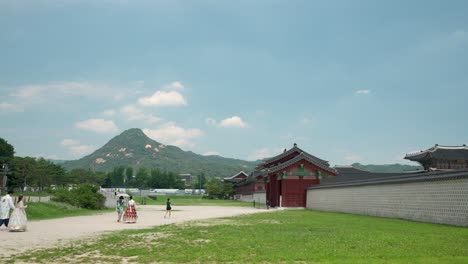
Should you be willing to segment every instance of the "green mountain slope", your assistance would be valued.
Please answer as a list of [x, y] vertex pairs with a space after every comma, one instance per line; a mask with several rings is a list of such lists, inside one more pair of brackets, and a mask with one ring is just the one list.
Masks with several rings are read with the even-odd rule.
[[391, 164], [379, 165], [374, 165], [370, 164], [366, 165], [358, 163], [354, 163], [350, 166], [372, 172], [381, 173], [395, 173], [411, 171], [421, 170], [423, 169], [421, 166], [415, 165]]
[[125, 131], [112, 139], [102, 147], [91, 154], [78, 160], [64, 162], [62, 166], [68, 170], [78, 168], [92, 169], [98, 171], [110, 171], [115, 167], [119, 166], [132, 167], [136, 170], [140, 167], [144, 167], [148, 169], [157, 168], [164, 171], [171, 171], [177, 173], [189, 173], [196, 175], [203, 172], [207, 177], [229, 177], [242, 170], [247, 171], [252, 171], [257, 162], [253, 162], [216, 156], [205, 156], [194, 153], [190, 151], [184, 151], [177, 147], [162, 144], [147, 137], [141, 129], [134, 128]]

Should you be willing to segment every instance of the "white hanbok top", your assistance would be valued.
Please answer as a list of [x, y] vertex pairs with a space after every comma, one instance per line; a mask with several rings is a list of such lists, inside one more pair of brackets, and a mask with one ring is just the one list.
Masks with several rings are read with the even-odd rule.
[[128, 201], [128, 206], [134, 206], [136, 210], [136, 204], [134, 200], [132, 199]]
[[8, 193], [7, 195], [3, 196], [0, 201], [0, 219], [8, 219], [10, 214], [10, 209], [15, 209], [15, 207], [13, 203], [12, 198]]

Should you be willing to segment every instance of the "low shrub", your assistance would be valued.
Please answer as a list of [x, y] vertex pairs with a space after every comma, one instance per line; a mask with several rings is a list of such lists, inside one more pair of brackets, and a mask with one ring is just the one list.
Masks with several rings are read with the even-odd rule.
[[82, 184], [70, 190], [64, 189], [54, 190], [52, 200], [59, 202], [67, 203], [74, 206], [87, 209], [103, 209], [104, 207], [105, 198], [99, 191], [99, 187], [89, 184]]

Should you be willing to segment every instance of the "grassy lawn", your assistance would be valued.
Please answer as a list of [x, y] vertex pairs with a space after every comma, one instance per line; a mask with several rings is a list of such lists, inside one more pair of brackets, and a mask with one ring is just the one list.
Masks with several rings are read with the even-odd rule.
[[70, 205], [61, 203], [49, 202], [31, 202], [27, 204], [28, 208], [26, 209], [28, 220], [40, 220], [66, 217], [73, 216], [89, 215], [98, 213], [115, 211], [115, 209], [91, 210], [74, 207]]
[[83, 241], [72, 246], [55, 249], [40, 250], [27, 255], [17, 256], [9, 261], [66, 263], [71, 261], [75, 263], [194, 263], [368, 263], [468, 263], [468, 228], [464, 228], [364, 216], [301, 210], [286, 210], [242, 216], [161, 226], [155, 228], [142, 230], [128, 230], [106, 235], [94, 241]]
[[[252, 207], [254, 203], [250, 202], [244, 202], [232, 200], [216, 200], [202, 199], [202, 195], [182, 196], [168, 196], [158, 195], [157, 200], [153, 200], [148, 197], [146, 199], [147, 205], [165, 205], [167, 198], [170, 198], [172, 206], [176, 207], [177, 206], [192, 206], [190, 205], [197, 206], [241, 206]], [[141, 203], [141, 197], [135, 196], [135, 200], [137, 203]]]

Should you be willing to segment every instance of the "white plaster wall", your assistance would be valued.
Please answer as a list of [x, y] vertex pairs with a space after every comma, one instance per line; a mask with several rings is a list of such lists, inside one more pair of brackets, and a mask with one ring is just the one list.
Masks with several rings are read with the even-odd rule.
[[266, 204], [266, 193], [264, 192], [258, 192], [253, 194], [253, 199], [254, 199], [256, 203]]
[[468, 178], [457, 179], [441, 180], [407, 183], [389, 184], [369, 185], [335, 188], [311, 189], [307, 191], [307, 209], [339, 212], [405, 219], [426, 222], [447, 224], [463, 226], [468, 226]]
[[249, 194], [251, 195], [240, 195], [240, 199], [238, 200], [242, 201], [249, 202], [253, 201], [254, 197], [253, 199], [253, 194]]

